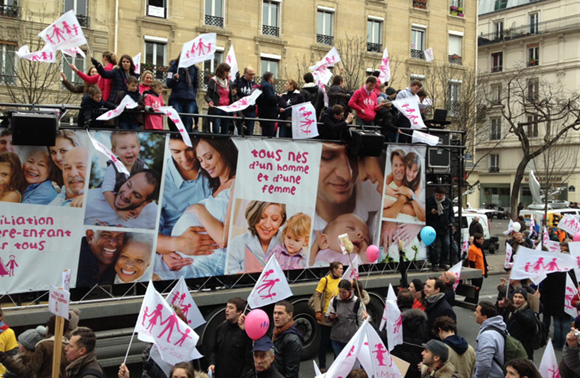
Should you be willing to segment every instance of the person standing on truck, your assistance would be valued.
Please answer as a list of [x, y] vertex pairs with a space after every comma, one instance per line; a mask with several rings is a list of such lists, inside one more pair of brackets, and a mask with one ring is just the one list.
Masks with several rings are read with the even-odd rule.
[[[437, 265], [444, 270], [450, 269], [449, 262], [449, 254], [451, 246], [450, 237], [450, 231], [454, 221], [453, 203], [450, 199], [446, 197], [446, 190], [442, 187], [437, 187], [433, 197], [428, 198], [426, 202], [427, 224], [435, 229], [436, 233], [436, 239], [429, 247], [429, 254], [432, 270], [437, 270]], [[440, 251], [437, 250], [438, 241], [440, 244]]]
[[209, 356], [209, 368], [215, 378], [232, 378], [243, 377], [253, 370], [252, 349], [252, 341], [247, 335], [243, 326], [238, 324], [238, 320], [243, 312], [246, 305], [246, 301], [238, 297], [234, 297], [228, 300], [225, 310], [225, 315], [226, 319], [216, 329], [213, 347]]

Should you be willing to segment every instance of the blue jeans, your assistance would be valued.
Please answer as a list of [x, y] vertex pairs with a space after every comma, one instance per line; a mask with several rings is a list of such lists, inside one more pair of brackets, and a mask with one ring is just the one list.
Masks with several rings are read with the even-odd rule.
[[[175, 110], [179, 113], [188, 113], [192, 114], [197, 112], [197, 105], [195, 100], [188, 100], [174, 99], [169, 101], [169, 105], [174, 107]], [[180, 116], [185, 127], [188, 132], [192, 132], [193, 120], [193, 116], [188, 116], [180, 114]], [[177, 129], [171, 120], [168, 120], [168, 124], [171, 130], [177, 130]]]
[[119, 125], [120, 129], [127, 130], [131, 130], [138, 131], [140, 130], [140, 126], [137, 123], [129, 121], [119, 121]]
[[[430, 262], [434, 268], [438, 265], [449, 265], [450, 241], [450, 235], [448, 231], [442, 232], [437, 231], [436, 238], [433, 242], [429, 247]], [[440, 251], [438, 254], [437, 245], [439, 241], [441, 245], [440, 247]]]
[[[243, 120], [245, 121], [239, 120], [237, 126], [239, 135], [253, 135], [255, 122], [254, 120]], [[247, 111], [242, 112], [243, 116], [246, 117], [251, 118], [255, 118], [256, 116], [256, 111], [254, 110], [245, 112]]]
[[260, 121], [260, 122], [262, 129], [262, 135], [265, 136], [269, 136], [274, 137], [275, 135], [275, 122], [271, 121]]
[[331, 339], [331, 344], [335, 355], [338, 356], [342, 350], [346, 345], [346, 343], [342, 343], [338, 341], [332, 340]]
[[[319, 348], [319, 353], [318, 357], [319, 363], [319, 369], [326, 369], [327, 367], [326, 363], [326, 359], [328, 351], [328, 347], [331, 346], [330, 339], [331, 326], [321, 325], [323, 324], [318, 324], [319, 329], [321, 334]], [[336, 353], [335, 356], [336, 358]]]
[[[213, 126], [211, 131], [215, 134], [228, 134], [231, 122], [231, 119], [227, 118], [221, 118], [217, 117], [212, 119]], [[213, 108], [212, 113], [213, 115], [218, 116], [220, 115], [231, 116], [231, 113], [225, 112], [220, 109]]]
[[553, 316], [554, 322], [554, 329], [553, 344], [555, 348], [562, 349], [566, 341], [566, 336], [570, 331], [570, 326], [573, 319], [569, 315], [565, 314], [566, 315]]
[[292, 138], [292, 127], [291, 123], [285, 123], [280, 122], [279, 125], [279, 129], [280, 129], [279, 133], [279, 137], [282, 138]]

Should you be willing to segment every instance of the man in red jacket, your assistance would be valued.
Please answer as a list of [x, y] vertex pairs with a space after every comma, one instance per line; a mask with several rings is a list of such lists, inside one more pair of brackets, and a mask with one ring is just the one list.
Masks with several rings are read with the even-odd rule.
[[356, 91], [355, 91], [348, 104], [350, 108], [356, 111], [356, 125], [374, 125], [374, 121], [376, 113], [380, 106], [377, 103], [377, 96], [374, 90], [377, 82], [376, 77], [370, 76], [366, 79], [365, 85]]

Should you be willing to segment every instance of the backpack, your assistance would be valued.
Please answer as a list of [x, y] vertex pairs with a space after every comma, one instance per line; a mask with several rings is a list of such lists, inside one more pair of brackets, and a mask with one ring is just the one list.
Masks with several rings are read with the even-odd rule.
[[504, 365], [502, 366], [494, 356], [494, 360], [502, 369], [505, 374], [506, 371], [506, 364], [513, 359], [518, 358], [522, 358], [527, 359], [528, 357], [527, 353], [523, 345], [519, 340], [505, 332], [494, 326], [487, 326], [482, 332], [489, 330], [495, 331], [499, 333], [503, 336], [505, 341], [504, 348]]
[[325, 279], [325, 286], [321, 294], [319, 294], [316, 290], [313, 294], [308, 301], [308, 305], [312, 310], [316, 312], [315, 304], [315, 300], [317, 296], [320, 296], [321, 300], [321, 310], [324, 310], [324, 306], [326, 298], [326, 291], [328, 283], [328, 277], [324, 277]]
[[[353, 308], [353, 312], [357, 315], [359, 310], [361, 301], [357, 296], [357, 300], [356, 300]], [[335, 310], [336, 312], [337, 306], [337, 297], [334, 297], [333, 300], [333, 307]], [[357, 326], [360, 326], [358, 319], [358, 316], [356, 316], [355, 315]]]
[[539, 315], [534, 312], [535, 328], [535, 332], [531, 341], [533, 349], [536, 350], [543, 347], [548, 344], [547, 343], [549, 330], [543, 322], [539, 320]]

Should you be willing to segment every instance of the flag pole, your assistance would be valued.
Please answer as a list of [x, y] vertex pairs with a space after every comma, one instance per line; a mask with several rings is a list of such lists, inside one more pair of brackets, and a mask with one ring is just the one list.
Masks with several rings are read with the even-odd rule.
[[128, 356], [133, 340], [134, 336], [135, 336], [135, 332], [133, 332], [130, 341], [126, 354], [123, 361], [123, 364], [127, 364], [126, 363]]

